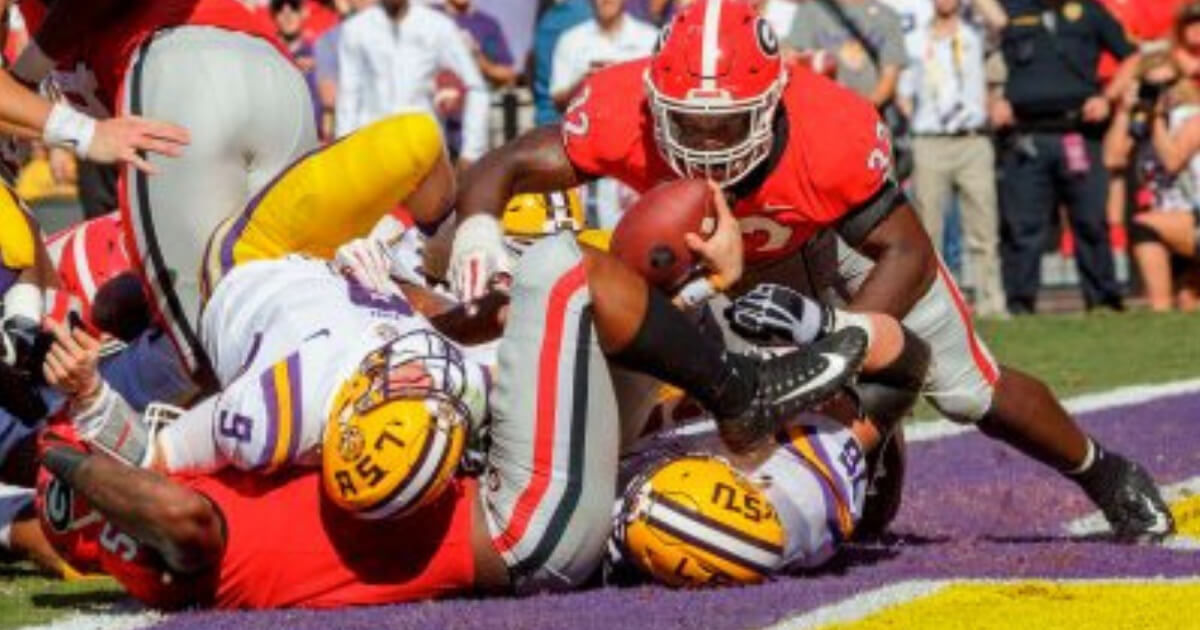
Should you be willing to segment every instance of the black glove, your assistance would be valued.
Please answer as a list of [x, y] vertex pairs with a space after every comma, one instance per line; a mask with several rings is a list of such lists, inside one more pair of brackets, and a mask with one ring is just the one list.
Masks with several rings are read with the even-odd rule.
[[769, 283], [758, 285], [750, 292], [734, 300], [724, 313], [732, 329], [740, 335], [752, 341], [776, 343], [801, 344], [809, 343], [831, 332], [834, 326], [833, 309], [784, 286]]

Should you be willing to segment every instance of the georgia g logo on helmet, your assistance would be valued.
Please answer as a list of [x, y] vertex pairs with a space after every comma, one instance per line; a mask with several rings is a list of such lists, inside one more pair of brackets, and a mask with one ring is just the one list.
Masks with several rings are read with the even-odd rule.
[[699, 0], [680, 11], [662, 33], [643, 80], [654, 125], [655, 141], [664, 159], [681, 178], [708, 178], [725, 187], [736, 183], [770, 155], [774, 116], [788, 77], [781, 58], [778, 38], [768, 23], [759, 16], [750, 3], [736, 0]]

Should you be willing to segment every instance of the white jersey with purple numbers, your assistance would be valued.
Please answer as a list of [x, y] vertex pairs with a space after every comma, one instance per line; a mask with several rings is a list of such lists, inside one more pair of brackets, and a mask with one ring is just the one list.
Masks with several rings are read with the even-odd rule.
[[[206, 306], [201, 321], [202, 340], [221, 385], [220, 393], [196, 406], [165, 430], [166, 459], [172, 470], [205, 471], [230, 465], [249, 470], [272, 470], [286, 464], [316, 465], [329, 406], [342, 382], [371, 350], [410, 333], [433, 331], [429, 322], [401, 295], [375, 293], [347, 279], [320, 260], [291, 256], [279, 260], [257, 261], [241, 265], [225, 277]], [[195, 447], [196, 438], [211, 433], [213, 450]]]
[[700, 430], [704, 425], [694, 425], [646, 439], [632, 450], [636, 452], [623, 458], [621, 466], [621, 488], [648, 466], [666, 457], [688, 454], [709, 454], [721, 457], [763, 488], [771, 500], [786, 531], [785, 553], [778, 572], [818, 567], [830, 559], [849, 536], [862, 513], [866, 484], [865, 460], [859, 442], [846, 428], [831, 419], [814, 414], [806, 414], [792, 423], [776, 437], [776, 447], [764, 458], [752, 462], [729, 451], [714, 431]]

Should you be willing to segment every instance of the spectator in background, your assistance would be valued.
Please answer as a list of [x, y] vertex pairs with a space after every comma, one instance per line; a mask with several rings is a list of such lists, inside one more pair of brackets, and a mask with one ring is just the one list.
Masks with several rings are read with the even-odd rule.
[[798, 4], [786, 44], [795, 51], [804, 52], [823, 50], [833, 55], [837, 63], [837, 80], [870, 101], [881, 109], [895, 98], [899, 73], [907, 62], [901, 22], [897, 13], [878, 0], [809, 0]]
[[930, 22], [917, 26], [914, 47], [921, 52], [913, 61], [911, 75], [900, 98], [901, 109], [910, 117], [913, 135], [914, 163], [913, 180], [921, 218], [934, 245], [940, 250], [943, 242], [944, 211], [951, 193], [958, 190], [961, 201], [961, 223], [964, 229], [971, 285], [975, 290], [975, 312], [982, 316], [1001, 316], [1006, 313], [998, 259], [998, 226], [994, 155], [991, 139], [987, 134], [987, 93], [984, 64], [985, 46], [983, 33], [961, 18], [961, 0], [926, 0], [936, 8]]
[[[518, 77], [508, 45], [498, 22], [494, 17], [473, 7], [471, 0], [445, 0], [443, 6], [445, 11], [461, 30], [463, 40], [488, 84], [493, 87], [501, 88], [514, 85]], [[462, 134], [462, 116], [460, 107], [458, 111], [446, 110], [443, 122], [447, 145], [452, 157], [456, 157], [461, 150]]]
[[555, 48], [550, 81], [550, 94], [555, 106], [560, 112], [565, 110], [577, 87], [592, 72], [605, 66], [646, 56], [652, 52], [657, 38], [658, 29], [626, 14], [624, 10], [625, 0], [593, 0], [594, 18], [575, 26], [564, 33]]
[[[1167, 251], [1195, 260], [1196, 254], [1196, 215], [1200, 210], [1200, 82], [1184, 75], [1168, 52], [1145, 54], [1140, 67], [1138, 88], [1130, 91], [1116, 119], [1119, 130], [1109, 136], [1107, 149], [1124, 157], [1132, 151], [1134, 165], [1135, 211], [1130, 230], [1134, 254], [1142, 274], [1148, 300], [1153, 310], [1163, 311], [1171, 309], [1172, 265]], [[1195, 306], [1186, 281], [1181, 286], [1180, 307]]]
[[671, 0], [628, 0], [626, 6], [626, 12], [631, 16], [657, 27], [663, 26], [673, 15], [679, 4], [687, 4]]
[[355, 13], [375, 4], [376, 0], [339, 0], [337, 5], [341, 20], [318, 38], [314, 45], [315, 74], [320, 108], [318, 115], [320, 122], [319, 128], [320, 137], [326, 141], [332, 139], [335, 133], [334, 115], [335, 111], [338, 79], [338, 50], [342, 26], [345, 20]]
[[487, 148], [489, 106], [487, 90], [481, 74], [455, 23], [439, 11], [405, 0], [382, 0], [378, 5], [367, 8], [345, 21], [340, 35], [338, 68], [339, 76], [336, 109], [336, 132], [341, 136], [395, 112], [408, 108], [420, 108], [442, 117], [443, 113], [434, 103], [439, 71], [448, 71], [458, 78], [466, 92], [463, 110], [463, 138], [459, 161], [460, 168], [480, 157]]
[[276, 27], [278, 37], [286, 47], [290, 56], [302, 73], [308, 86], [317, 116], [316, 121], [319, 127], [321, 104], [316, 83], [314, 51], [312, 41], [302, 37], [308, 14], [308, 10], [304, 0], [271, 0], [270, 5], [271, 18]]
[[[1008, 72], [1003, 95], [996, 94], [990, 109], [994, 127], [1010, 129], [1000, 150], [1001, 245], [1003, 276], [1009, 311], [1014, 314], [1033, 313], [1040, 282], [1041, 259], [1059, 203], [1065, 203], [1076, 246], [1075, 258], [1086, 308], [1124, 309], [1117, 281], [1106, 216], [1107, 172], [1102, 162], [1101, 141], [1110, 118], [1111, 103], [1120, 97], [1136, 70], [1135, 50], [1117, 21], [1093, 0], [1006, 0], [1010, 20], [1003, 34], [1003, 53]], [[1095, 73], [1102, 48], [1124, 61], [1116, 79], [1102, 90]]]
[[554, 4], [543, 13], [536, 24], [533, 47], [533, 60], [532, 89], [535, 112], [534, 121], [536, 126], [556, 122], [562, 117], [551, 96], [551, 79], [553, 60], [558, 41], [564, 32], [577, 25], [588, 21], [592, 16], [592, 7], [591, 0], [554, 0]]
[[464, 40], [472, 53], [485, 79], [492, 85], [498, 87], [509, 86], [516, 82], [518, 75], [514, 67], [514, 60], [504, 35], [497, 20], [489, 14], [473, 7], [472, 0], [445, 0], [443, 6], [445, 11], [463, 32]]
[[[625, 0], [593, 0], [594, 18], [565, 31], [554, 51], [550, 88], [551, 97], [556, 108], [563, 112], [574, 97], [578, 87], [591, 72], [609, 65], [646, 56], [652, 52], [659, 32], [656, 28], [629, 15], [624, 10]], [[588, 225], [607, 229], [615, 226], [622, 210], [628, 207], [636, 197], [633, 190], [612, 179], [602, 179], [588, 185], [586, 197]]]

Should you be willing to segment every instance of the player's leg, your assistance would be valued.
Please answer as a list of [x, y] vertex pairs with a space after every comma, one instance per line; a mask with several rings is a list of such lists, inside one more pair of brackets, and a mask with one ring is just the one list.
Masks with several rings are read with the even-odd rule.
[[126, 227], [132, 237], [131, 250], [148, 287], [153, 307], [191, 372], [201, 367], [204, 352], [195, 332], [200, 310], [200, 272], [204, 245], [219, 221], [241, 209], [266, 179], [316, 143], [311, 102], [301, 74], [272, 45], [257, 38], [214, 28], [182, 27], [159, 34], [140, 49], [127, 71], [123, 90], [122, 113], [165, 119], [189, 128], [193, 140], [180, 158], [149, 157], [159, 172], [152, 177], [130, 168], [123, 171], [120, 194]]
[[503, 556], [516, 591], [561, 590], [579, 585], [595, 571], [603, 555], [615, 485], [619, 427], [615, 396], [595, 321], [596, 315], [582, 254], [571, 236], [547, 238], [531, 248], [519, 262], [511, 292], [511, 304], [498, 355], [498, 373], [492, 404], [491, 442], [483, 490], [486, 516], [494, 547]]
[[242, 210], [221, 222], [205, 250], [204, 293], [209, 295], [224, 274], [236, 266], [252, 260], [273, 259], [293, 252], [331, 259], [338, 246], [354, 238], [366, 235], [380, 219], [402, 202], [418, 217], [441, 217], [454, 194], [453, 170], [444, 152], [437, 122], [427, 113], [412, 112], [388, 117], [307, 154], [288, 166]]

